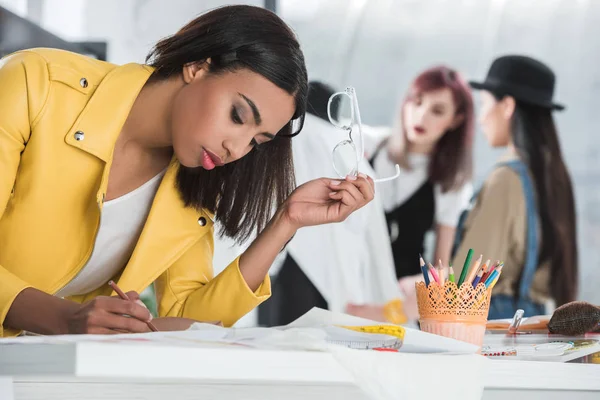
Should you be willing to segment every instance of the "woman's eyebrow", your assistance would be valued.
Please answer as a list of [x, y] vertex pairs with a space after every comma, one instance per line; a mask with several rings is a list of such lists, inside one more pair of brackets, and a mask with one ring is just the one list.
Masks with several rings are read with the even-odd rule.
[[241, 93], [238, 93], [240, 97], [242, 97], [246, 102], [251, 109], [252, 111], [255, 123], [258, 126], [260, 126], [262, 122], [262, 119], [259, 111], [257, 107], [253, 101], [246, 96]]

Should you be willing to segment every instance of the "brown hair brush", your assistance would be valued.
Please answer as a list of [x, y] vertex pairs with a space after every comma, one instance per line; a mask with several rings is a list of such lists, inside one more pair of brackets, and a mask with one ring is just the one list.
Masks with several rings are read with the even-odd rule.
[[565, 304], [556, 309], [551, 318], [548, 324], [549, 333], [571, 336], [577, 336], [592, 332], [600, 332], [600, 308], [589, 303], [580, 301]]

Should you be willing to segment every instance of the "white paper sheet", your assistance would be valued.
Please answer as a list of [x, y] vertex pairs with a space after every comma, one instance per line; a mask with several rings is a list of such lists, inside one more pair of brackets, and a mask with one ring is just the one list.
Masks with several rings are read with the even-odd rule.
[[[442, 353], [465, 354], [473, 354], [478, 351], [478, 347], [468, 343], [436, 335], [405, 327], [406, 331], [404, 341], [400, 351], [404, 353]], [[288, 327], [314, 327], [332, 325], [345, 325], [350, 326], [373, 325], [377, 325], [382, 323], [344, 314], [332, 312], [317, 308], [313, 308], [307, 313], [295, 321], [288, 325]]]

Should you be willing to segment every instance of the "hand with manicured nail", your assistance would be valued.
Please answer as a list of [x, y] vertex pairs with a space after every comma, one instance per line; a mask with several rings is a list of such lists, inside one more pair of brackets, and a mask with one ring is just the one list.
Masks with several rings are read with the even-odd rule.
[[363, 174], [356, 176], [348, 176], [345, 180], [323, 178], [307, 182], [296, 189], [284, 203], [281, 210], [285, 219], [296, 229], [303, 227], [344, 221], [351, 213], [361, 208], [374, 198], [374, 183], [371, 178]]

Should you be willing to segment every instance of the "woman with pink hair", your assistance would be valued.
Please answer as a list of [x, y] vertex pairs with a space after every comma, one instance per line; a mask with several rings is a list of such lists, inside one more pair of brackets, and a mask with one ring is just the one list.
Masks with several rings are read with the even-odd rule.
[[[450, 259], [456, 228], [461, 213], [468, 205], [472, 192], [472, 145], [474, 130], [474, 109], [471, 91], [468, 84], [458, 72], [445, 66], [437, 66], [424, 71], [414, 79], [402, 103], [396, 128], [377, 147], [370, 157], [377, 176], [388, 176], [394, 173], [396, 163], [402, 167], [400, 177], [377, 188], [385, 210], [393, 252], [396, 273], [401, 289], [407, 298], [405, 309], [408, 316], [416, 318], [415, 310], [408, 310], [407, 304], [414, 304], [414, 282], [423, 279], [419, 263], [419, 253], [425, 253], [424, 243], [426, 233], [434, 229], [436, 238], [432, 263], [440, 259], [446, 266]], [[347, 311], [352, 314], [383, 320], [382, 306], [367, 306], [349, 305]]]

